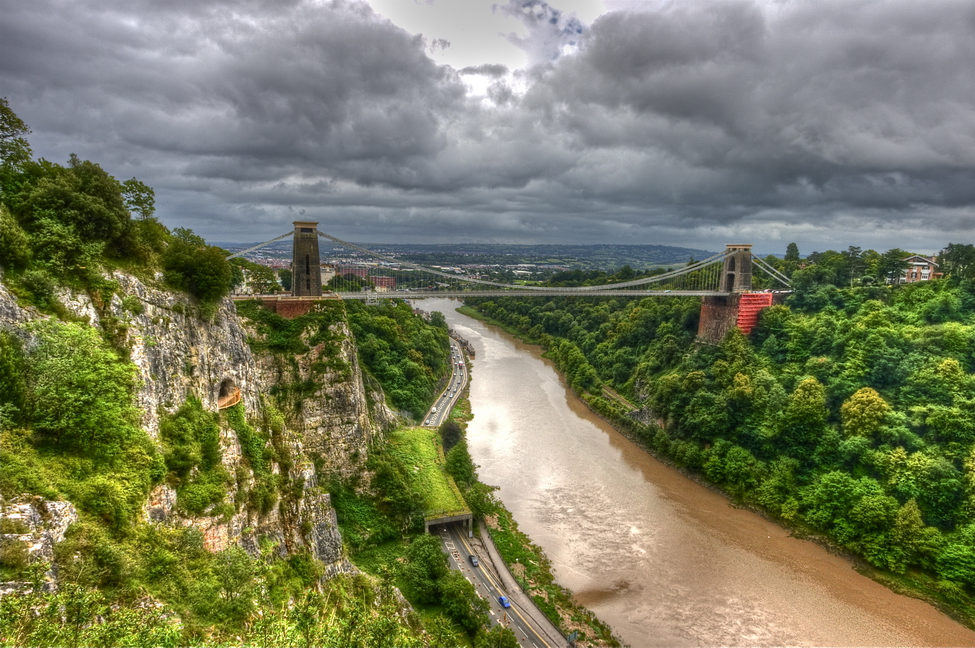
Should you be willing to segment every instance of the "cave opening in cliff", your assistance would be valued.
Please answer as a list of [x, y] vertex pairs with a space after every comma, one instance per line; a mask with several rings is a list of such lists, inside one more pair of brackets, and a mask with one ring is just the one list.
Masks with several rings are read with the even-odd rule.
[[231, 378], [226, 378], [220, 382], [217, 401], [219, 410], [234, 405], [240, 401], [240, 390]]

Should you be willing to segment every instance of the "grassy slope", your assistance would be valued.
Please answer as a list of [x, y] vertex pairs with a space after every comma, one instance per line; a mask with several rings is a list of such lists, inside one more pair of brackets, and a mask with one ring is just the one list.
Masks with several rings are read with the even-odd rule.
[[423, 428], [403, 428], [391, 434], [389, 440], [391, 450], [405, 465], [415, 467], [410, 477], [414, 487], [423, 494], [427, 516], [433, 515], [439, 517], [470, 512], [453, 480], [443, 470], [443, 454], [436, 431]]

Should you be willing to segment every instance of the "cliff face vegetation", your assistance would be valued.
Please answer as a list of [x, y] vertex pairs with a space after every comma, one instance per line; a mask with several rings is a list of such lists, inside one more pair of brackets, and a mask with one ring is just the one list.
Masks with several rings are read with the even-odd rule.
[[[144, 542], [189, 543], [216, 557], [239, 546], [250, 556], [270, 555], [293, 561], [309, 561], [320, 574], [350, 573], [328, 492], [319, 485], [319, 475], [362, 471], [370, 445], [394, 420], [377, 386], [369, 400], [341, 302], [327, 302], [296, 325], [302, 349], [292, 349], [287, 358], [262, 350], [262, 339], [253, 322], [238, 317], [230, 300], [219, 303], [212, 321], [201, 319], [195, 299], [147, 284], [118, 270], [104, 279], [116, 285], [94, 298], [90, 293], [61, 288], [54, 294], [65, 317], [59, 320], [21, 303], [0, 285], [0, 356], [2, 360], [2, 470], [4, 576], [17, 580], [33, 555], [56, 562], [59, 579], [121, 592], [146, 590], [165, 600], [167, 588], [183, 589], [143, 550]], [[236, 400], [240, 402], [218, 412], [218, 403]], [[179, 560], [181, 548], [166, 560]]]
[[[381, 488], [373, 477], [374, 456], [382, 453], [384, 435], [401, 421], [388, 405], [383, 380], [363, 370], [350, 320], [341, 301], [322, 301], [307, 315], [286, 321], [250, 302], [237, 306], [226, 296], [248, 265], [227, 263], [226, 254], [187, 230], [169, 230], [153, 217], [153, 191], [135, 179], [119, 182], [94, 163], [72, 156], [66, 166], [33, 159], [22, 135], [0, 160], [0, 619], [0, 645], [198, 645], [245, 641], [267, 645], [422, 645], [429, 639], [421, 621], [397, 590], [390, 575], [366, 576], [348, 560], [330, 490], [378, 503], [377, 515], [385, 515]], [[406, 309], [411, 322], [389, 328], [364, 313], [354, 326], [371, 332], [373, 346], [403, 345], [403, 328], [428, 338], [427, 325]], [[443, 371], [432, 352], [409, 355], [425, 386], [411, 406], [421, 407]], [[3, 132], [24, 135], [27, 129], [0, 100]], [[446, 353], [446, 333], [429, 338]]]
[[[247, 332], [229, 300], [219, 305], [213, 322], [199, 319], [191, 300], [174, 292], [148, 287], [132, 276], [117, 272], [110, 277], [119, 288], [97, 306], [88, 294], [64, 291], [58, 299], [73, 321], [46, 319], [18, 306], [5, 289], [0, 294], [9, 329], [5, 336], [12, 376], [23, 376], [19, 400], [9, 400], [13, 421], [28, 424], [43, 447], [77, 454], [81, 463], [62, 487], [56, 475], [34, 486], [83, 489], [84, 475], [99, 472], [87, 462], [98, 462], [110, 471], [145, 465], [138, 478], [127, 476], [124, 490], [104, 494], [100, 515], [118, 525], [143, 513], [156, 522], [182, 516], [201, 532], [206, 546], [216, 551], [241, 542], [246, 548], [272, 543], [281, 555], [307, 551], [326, 564], [342, 562], [341, 547], [326, 495], [318, 487], [313, 459], [328, 455], [328, 463], [354, 467], [353, 454], [364, 453], [377, 429], [370, 417], [357, 358], [338, 302], [322, 325], [325, 335], [291, 362], [295, 376], [283, 376], [272, 355], [255, 355], [247, 341]], [[5, 470], [4, 484], [26, 486], [41, 473], [25, 465], [23, 471]], [[98, 334], [104, 320], [110, 320], [116, 343], [124, 342], [128, 362]], [[239, 393], [240, 402], [217, 415], [219, 397]], [[303, 373], [309, 382], [305, 393], [288, 390]], [[325, 364], [311, 380], [312, 367]]]

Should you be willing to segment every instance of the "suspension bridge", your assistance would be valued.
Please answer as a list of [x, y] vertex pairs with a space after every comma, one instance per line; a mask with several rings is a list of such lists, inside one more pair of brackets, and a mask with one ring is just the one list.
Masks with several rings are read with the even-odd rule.
[[[756, 269], [770, 278], [776, 290], [791, 290], [790, 280], [751, 252], [751, 245], [727, 245], [725, 251], [668, 272], [605, 285], [564, 287], [532, 285], [491, 280], [468, 269], [452, 269], [425, 266], [388, 256], [319, 231], [314, 222], [296, 222], [294, 230], [229, 256], [228, 259], [243, 256], [288, 237], [293, 237], [292, 270], [292, 296], [322, 296], [328, 289], [343, 299], [371, 300], [380, 297], [418, 299], [427, 297], [516, 296], [645, 296], [649, 293], [657, 293], [661, 296], [679, 296], [716, 297], [752, 291], [752, 274]], [[326, 240], [355, 254], [353, 258], [338, 262], [322, 270], [318, 239]]]
[[[294, 316], [308, 311], [315, 299], [356, 299], [371, 302], [391, 298], [400, 299], [540, 296], [577, 297], [667, 297], [690, 296], [703, 298], [700, 337], [718, 340], [732, 326], [737, 325], [747, 333], [757, 321], [760, 310], [773, 303], [774, 295], [792, 291], [789, 279], [762, 259], [752, 254], [750, 244], [729, 244], [724, 251], [669, 271], [615, 283], [589, 286], [545, 286], [488, 279], [488, 273], [466, 268], [429, 267], [395, 258], [340, 239], [317, 229], [318, 222], [295, 221], [293, 230], [227, 257], [242, 257], [288, 237], [293, 237], [291, 296], [259, 296], [269, 307], [286, 316]], [[320, 239], [334, 244], [332, 257], [339, 259], [326, 267], [321, 264]], [[753, 291], [753, 275], [757, 272], [765, 276], [764, 283], [773, 287], [759, 292]], [[346, 249], [350, 258], [340, 258]]]

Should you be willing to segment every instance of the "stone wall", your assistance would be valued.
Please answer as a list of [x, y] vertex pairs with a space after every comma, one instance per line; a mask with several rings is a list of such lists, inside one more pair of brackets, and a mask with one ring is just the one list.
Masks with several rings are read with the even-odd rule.
[[287, 319], [293, 319], [310, 312], [316, 301], [323, 299], [336, 300], [340, 298], [337, 295], [331, 294], [324, 296], [289, 296], [285, 295], [281, 296], [260, 297], [261, 303], [270, 310]]
[[729, 330], [736, 325], [740, 295], [734, 294], [726, 296], [704, 297], [702, 301], [701, 314], [699, 322], [698, 339], [707, 343], [716, 344], [721, 342]]

